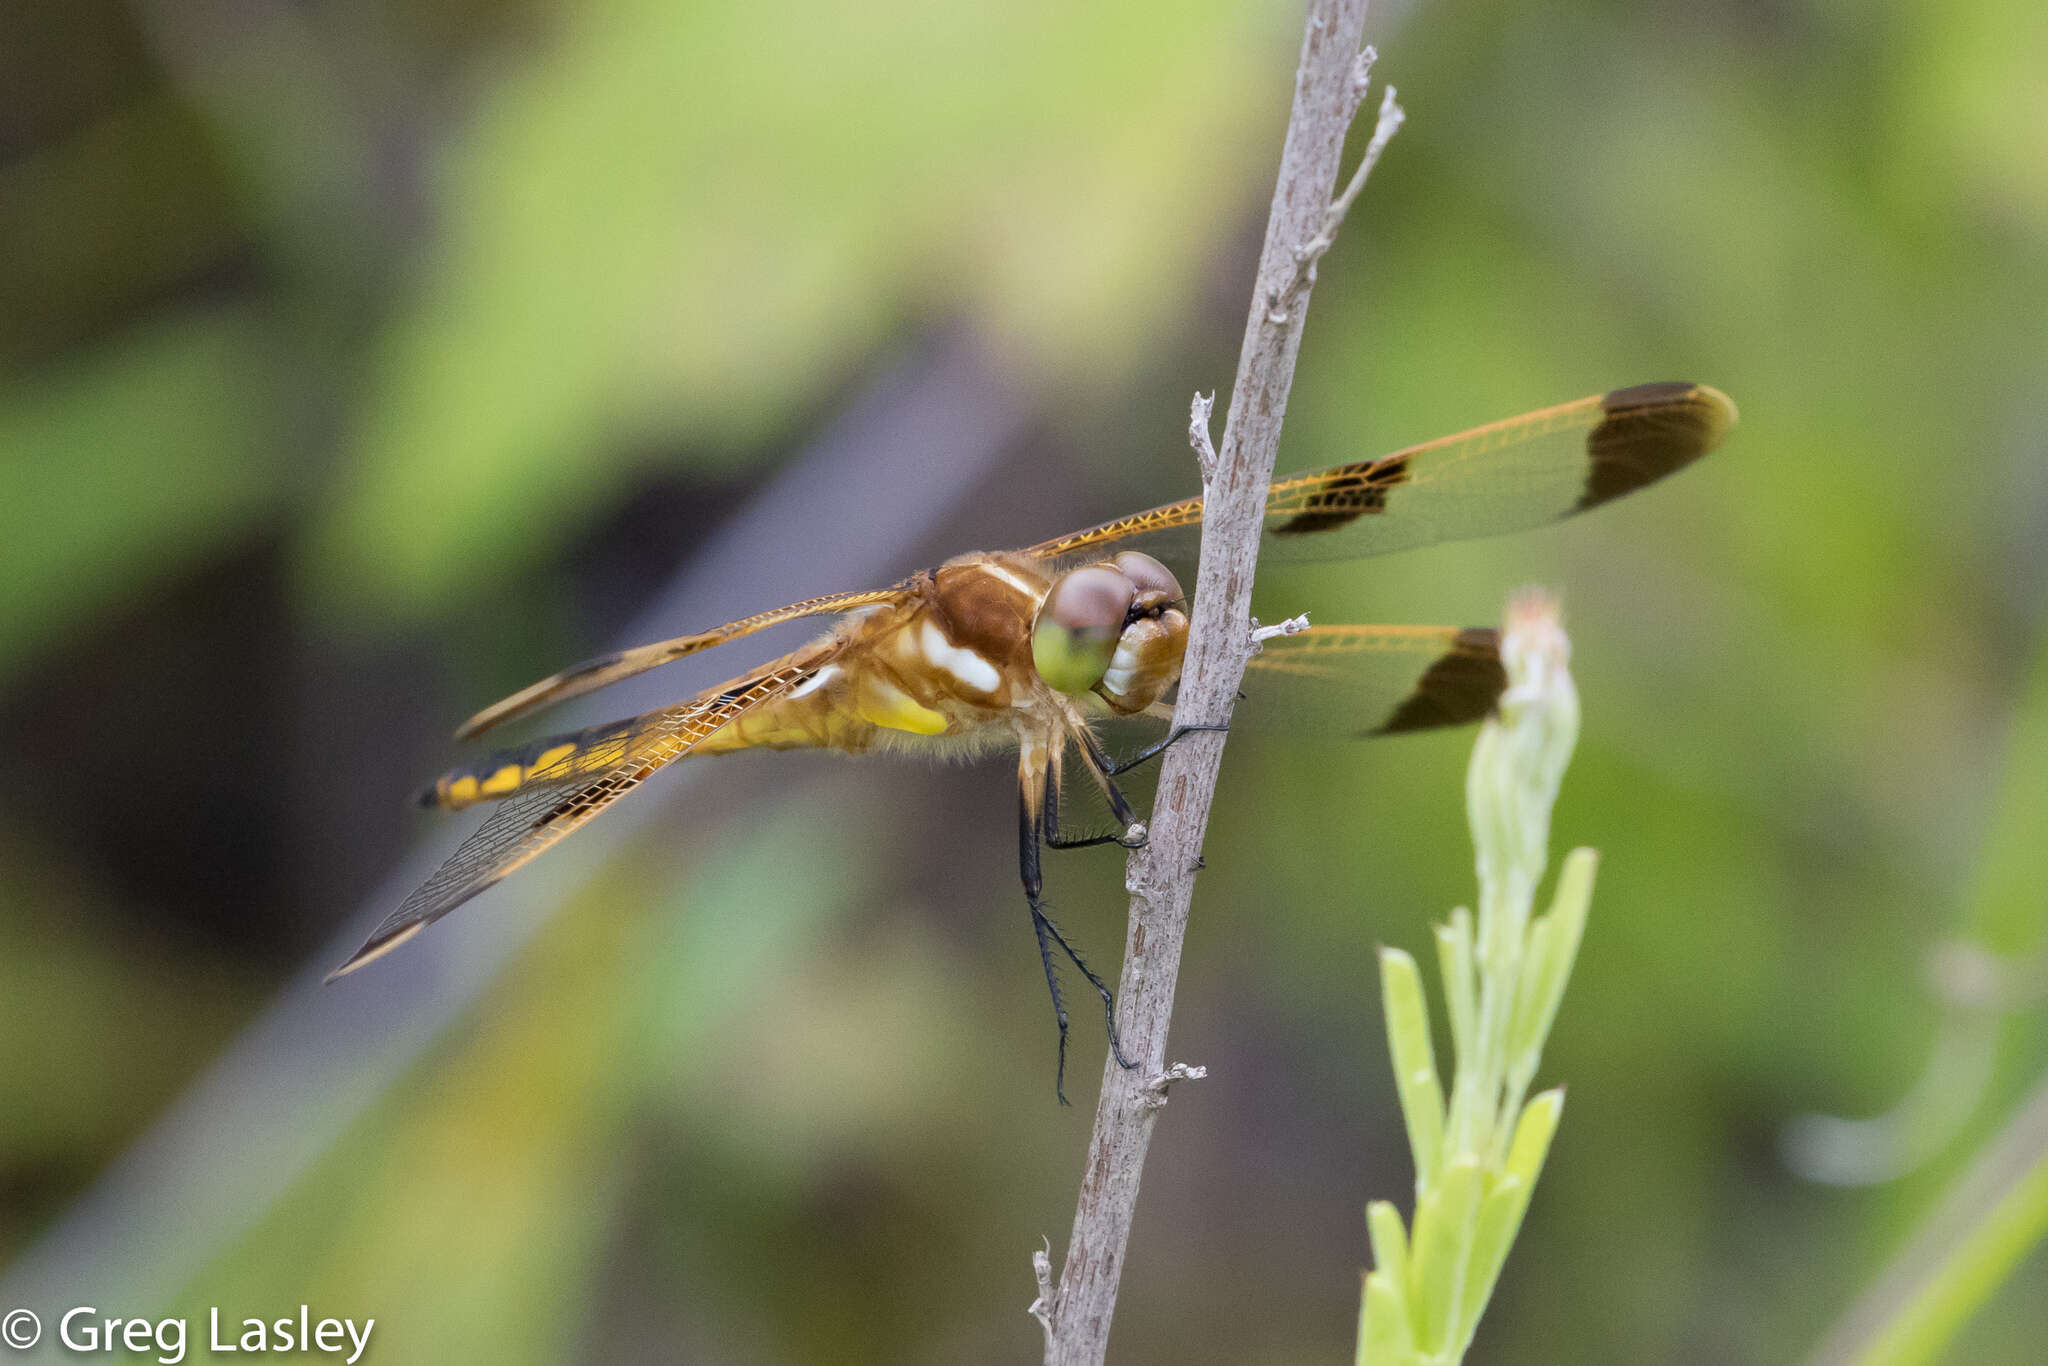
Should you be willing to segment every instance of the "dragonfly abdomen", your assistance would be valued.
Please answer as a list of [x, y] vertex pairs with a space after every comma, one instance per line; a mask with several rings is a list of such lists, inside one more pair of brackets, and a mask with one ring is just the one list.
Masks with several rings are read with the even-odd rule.
[[418, 795], [418, 804], [431, 809], [461, 809], [481, 801], [498, 800], [535, 783], [602, 772], [625, 760], [636, 748], [656, 738], [645, 733], [637, 718], [537, 740], [521, 746], [503, 750], [448, 771]]

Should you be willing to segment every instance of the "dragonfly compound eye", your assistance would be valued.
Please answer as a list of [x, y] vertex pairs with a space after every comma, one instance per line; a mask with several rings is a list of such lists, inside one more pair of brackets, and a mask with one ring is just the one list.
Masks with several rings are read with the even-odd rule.
[[1160, 604], [1182, 602], [1185, 596], [1176, 578], [1166, 566], [1151, 556], [1140, 552], [1126, 551], [1117, 555], [1113, 562], [1116, 569], [1134, 584], [1140, 597], [1156, 594]]
[[1056, 581], [1041, 606], [1032, 636], [1033, 661], [1041, 678], [1054, 689], [1069, 694], [1085, 693], [1103, 679], [1138, 588], [1127, 576], [1107, 566], [1095, 565], [1073, 570]]

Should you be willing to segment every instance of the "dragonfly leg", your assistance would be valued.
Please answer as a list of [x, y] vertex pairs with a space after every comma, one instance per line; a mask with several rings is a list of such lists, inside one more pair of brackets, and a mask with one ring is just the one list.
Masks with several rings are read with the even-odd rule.
[[1119, 776], [1161, 755], [1170, 747], [1191, 733], [1199, 731], [1226, 732], [1230, 729], [1229, 723], [1199, 723], [1177, 726], [1164, 738], [1145, 747], [1124, 760], [1107, 764], [1105, 771], [1111, 776]]
[[[1095, 847], [1107, 844], [1116, 844], [1127, 849], [1142, 848], [1148, 841], [1142, 830], [1135, 837], [1130, 834], [1135, 818], [1126, 819], [1123, 830], [1085, 836], [1071, 836], [1060, 833], [1058, 818], [1058, 788], [1048, 783], [1043, 802], [1042, 831], [1045, 847], [1061, 850]], [[1116, 798], [1121, 799], [1122, 793], [1116, 790]], [[1129, 813], [1127, 802], [1122, 809]], [[1113, 783], [1109, 788], [1115, 792]]]
[[1112, 1054], [1120, 1067], [1130, 1069], [1137, 1065], [1135, 1061], [1127, 1057], [1122, 1050], [1115, 1020], [1113, 992], [1086, 964], [1052, 921], [1038, 910], [1037, 921], [1103, 999], [1106, 1029]]
[[[1077, 740], [1084, 761], [1101, 788], [1115, 818], [1128, 830], [1136, 821], [1135, 813], [1125, 796], [1113, 780], [1116, 768], [1092, 731], [1086, 725], [1075, 725], [1069, 733]], [[1049, 811], [1056, 809], [1056, 791], [1048, 787]], [[1142, 847], [1143, 841], [1141, 836], [1135, 843], [1122, 841], [1127, 848]], [[1054, 822], [1048, 822], [1048, 829], [1053, 828]]]
[[1043, 910], [1041, 905], [1042, 877], [1040, 866], [1040, 814], [1034, 811], [1028, 790], [1021, 803], [1020, 836], [1020, 863], [1023, 884], [1059, 1029], [1059, 1049], [1055, 1091], [1061, 1104], [1066, 1104], [1063, 1086], [1069, 1023], [1051, 947], [1056, 944], [1103, 999], [1106, 1025], [1111, 1050], [1119, 1065], [1126, 1068], [1136, 1066], [1122, 1051], [1115, 1023], [1113, 994], [1110, 988], [1093, 972]]

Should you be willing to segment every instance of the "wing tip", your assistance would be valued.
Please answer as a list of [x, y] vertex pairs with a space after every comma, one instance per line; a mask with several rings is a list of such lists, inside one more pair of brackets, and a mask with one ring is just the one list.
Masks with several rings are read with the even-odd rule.
[[1725, 393], [1709, 385], [1683, 381], [1664, 381], [1640, 384], [1610, 391], [1599, 398], [1602, 419], [1587, 436], [1588, 472], [1586, 486], [1575, 511], [1586, 510], [1636, 490], [1690, 464], [1716, 448], [1740, 416], [1735, 404]]
[[348, 959], [325, 976], [322, 985], [329, 985], [386, 955], [416, 936], [425, 926], [425, 921], [417, 921], [389, 934], [384, 934], [381, 930], [373, 933]]
[[546, 686], [545, 682], [522, 690], [477, 712], [462, 722], [453, 732], [453, 738], [458, 742], [465, 742], [517, 715], [524, 709], [524, 704], [529, 695]]
[[1600, 396], [1600, 407], [1609, 414], [1649, 408], [1695, 407], [1721, 415], [1723, 430], [1739, 416], [1735, 405], [1726, 393], [1713, 386], [1689, 381], [1652, 381], [1611, 390]]
[[593, 675], [601, 675], [625, 662], [627, 652], [614, 651], [588, 659], [536, 682], [477, 712], [458, 726], [454, 734], [456, 741], [466, 741], [497, 725], [558, 701], [564, 701], [600, 685], [589, 682]]
[[527, 689], [482, 709], [462, 722], [453, 732], [453, 739], [458, 743], [468, 741], [517, 714], [517, 704], [531, 689]]

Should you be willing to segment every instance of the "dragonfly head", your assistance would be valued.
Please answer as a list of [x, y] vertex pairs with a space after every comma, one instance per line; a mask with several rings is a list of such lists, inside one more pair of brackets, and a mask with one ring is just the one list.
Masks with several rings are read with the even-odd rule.
[[1185, 596], [1173, 574], [1158, 559], [1128, 550], [1111, 560], [1074, 568], [1056, 580], [1041, 604], [1032, 632], [1032, 657], [1040, 677], [1052, 688], [1074, 696], [1094, 691], [1119, 713], [1137, 712], [1158, 699], [1177, 677], [1187, 629]]

